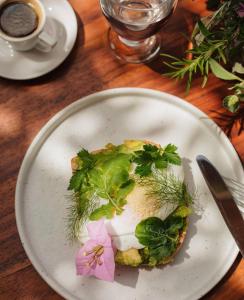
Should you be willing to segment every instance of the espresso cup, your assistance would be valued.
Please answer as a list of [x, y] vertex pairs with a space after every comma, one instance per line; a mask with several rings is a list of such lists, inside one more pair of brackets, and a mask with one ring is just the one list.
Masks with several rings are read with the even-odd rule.
[[46, 13], [43, 4], [38, 0], [0, 0], [0, 12], [6, 5], [10, 5], [12, 3], [23, 3], [31, 6], [35, 12], [37, 16], [38, 21], [37, 26], [33, 32], [25, 36], [21, 37], [14, 37], [9, 35], [0, 28], [0, 38], [6, 41], [11, 45], [14, 50], [19, 51], [27, 51], [35, 48], [43, 52], [50, 52], [55, 45], [57, 41], [47, 33], [43, 30], [46, 23]]

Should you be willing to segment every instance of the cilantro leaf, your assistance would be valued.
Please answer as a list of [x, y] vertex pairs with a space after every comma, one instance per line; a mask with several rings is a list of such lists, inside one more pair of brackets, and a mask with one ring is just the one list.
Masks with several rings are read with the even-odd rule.
[[146, 246], [148, 254], [148, 263], [151, 265], [155, 265], [166, 258], [173, 254], [177, 247], [179, 242], [179, 238], [180, 232], [184, 227], [184, 222], [183, 218], [179, 216], [175, 216], [172, 214], [167, 218], [163, 221], [156, 217], [151, 217], [144, 220], [139, 223], [136, 228], [135, 233], [138, 240], [142, 245]]

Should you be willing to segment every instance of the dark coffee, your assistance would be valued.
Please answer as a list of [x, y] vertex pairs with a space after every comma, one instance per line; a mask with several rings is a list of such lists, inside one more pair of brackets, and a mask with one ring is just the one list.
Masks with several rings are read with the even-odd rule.
[[36, 12], [32, 6], [24, 2], [18, 1], [15, 2], [11, 2], [4, 6], [0, 10], [0, 28], [3, 32], [9, 36], [14, 37], [25, 37], [29, 35], [34, 32], [38, 25], [38, 16]]

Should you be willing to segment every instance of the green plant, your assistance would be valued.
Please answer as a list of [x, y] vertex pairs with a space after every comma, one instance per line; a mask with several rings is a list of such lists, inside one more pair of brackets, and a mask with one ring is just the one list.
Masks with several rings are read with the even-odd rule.
[[164, 63], [173, 70], [165, 74], [172, 78], [181, 79], [187, 76], [187, 91], [189, 91], [193, 77], [199, 72], [203, 78], [202, 87], [206, 85], [210, 71], [217, 77], [223, 80], [227, 80], [233, 82], [230, 88], [232, 93], [223, 99], [223, 106], [231, 112], [235, 113], [239, 110], [244, 100], [244, 81], [241, 77], [244, 72], [243, 62], [244, 60], [244, 0], [207, 0], [207, 8], [215, 8], [216, 12], [209, 17], [205, 17], [198, 21], [192, 34], [191, 39], [193, 46], [191, 50], [187, 50], [186, 53], [189, 58], [179, 58], [166, 54], [162, 54], [163, 57], [171, 60], [171, 62], [165, 61]]

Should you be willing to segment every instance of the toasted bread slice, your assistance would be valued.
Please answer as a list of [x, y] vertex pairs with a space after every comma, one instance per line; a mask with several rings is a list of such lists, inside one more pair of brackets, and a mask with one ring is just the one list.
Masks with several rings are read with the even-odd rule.
[[[175, 251], [172, 255], [164, 259], [157, 264], [158, 266], [161, 265], [165, 265], [172, 262], [182, 246], [183, 242], [184, 242], [188, 225], [188, 219], [186, 216], [186, 223], [184, 228], [181, 232], [180, 235], [179, 242]], [[73, 172], [75, 172], [78, 168], [79, 166], [78, 161], [78, 157], [76, 156], [71, 159], [71, 167]], [[146, 140], [141, 141], [145, 144], [149, 144], [154, 145], [158, 147], [160, 147], [160, 145], [153, 142]], [[105, 148], [103, 148], [96, 150], [92, 151], [92, 153], [99, 153], [104, 151], [108, 149]], [[137, 266], [147, 266], [147, 264], [143, 263], [142, 263]], [[125, 252], [130, 251], [134, 248], [132, 248], [125, 251]], [[121, 251], [119, 252], [123, 252], [124, 251]], [[134, 266], [132, 265], [131, 265], [129, 266]]]

